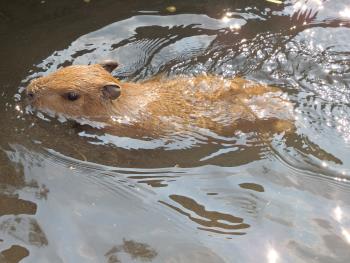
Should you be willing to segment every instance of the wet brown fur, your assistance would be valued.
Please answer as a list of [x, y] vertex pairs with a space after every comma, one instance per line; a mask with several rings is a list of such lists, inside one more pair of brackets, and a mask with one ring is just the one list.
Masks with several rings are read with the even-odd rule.
[[[282, 97], [282, 92], [278, 88], [257, 84], [240, 78], [224, 79], [217, 76], [209, 76], [203, 75], [195, 77], [178, 76], [168, 79], [160, 77], [138, 83], [122, 82], [115, 78], [100, 65], [83, 65], [66, 67], [44, 77], [33, 80], [27, 88], [27, 92], [35, 93], [35, 98], [32, 104], [38, 109], [51, 111], [72, 118], [82, 118], [107, 124], [106, 129], [112, 133], [121, 134], [149, 136], [158, 136], [169, 133], [183, 132], [198, 129], [206, 129], [221, 135], [231, 135], [238, 130], [246, 132], [277, 132], [290, 131], [293, 127], [292, 104]], [[106, 99], [101, 92], [103, 86], [112, 84], [121, 86], [121, 96], [114, 100]], [[80, 94], [80, 98], [75, 101], [70, 101], [63, 97], [69, 90]]]

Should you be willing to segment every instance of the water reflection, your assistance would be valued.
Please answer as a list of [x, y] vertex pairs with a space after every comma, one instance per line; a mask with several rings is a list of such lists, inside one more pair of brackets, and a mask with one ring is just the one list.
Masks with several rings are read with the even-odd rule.
[[265, 191], [263, 186], [259, 185], [260, 184], [250, 183], [243, 183], [239, 184], [240, 187], [246, 189], [248, 189], [259, 192], [263, 192]]
[[[18, 146], [8, 153], [14, 162], [22, 165], [28, 182], [35, 177], [38, 181], [35, 185], [43, 185], [50, 190], [49, 199], [34, 199], [42, 214], [36, 214], [37, 221], [22, 215], [9, 220], [1, 220], [2, 233], [6, 233], [5, 240], [15, 238], [17, 243], [35, 247], [47, 248], [42, 256], [48, 255], [65, 258], [61, 251], [68, 253], [67, 246], [76, 248], [77, 253], [70, 253], [78, 260], [101, 260], [101, 255], [109, 262], [127, 261], [131, 259], [145, 261], [154, 256], [150, 261], [159, 262], [185, 262], [190, 258], [198, 262], [229, 262], [225, 255], [232, 255], [232, 247], [236, 247], [238, 240], [241, 248], [247, 247], [254, 241], [256, 251], [261, 257], [276, 263], [285, 258], [306, 257], [305, 251], [309, 251], [313, 255], [319, 254], [316, 249], [309, 248], [310, 239], [295, 237], [285, 246], [281, 245], [272, 247], [278, 256], [266, 248], [266, 242], [273, 244], [284, 244], [285, 236], [296, 228], [306, 236], [321, 233], [325, 238], [324, 249], [340, 242], [329, 241], [330, 236], [342, 237], [343, 243], [346, 242], [343, 229], [347, 229], [346, 224], [337, 232], [332, 221], [311, 220], [316, 214], [323, 218], [330, 204], [343, 200], [348, 190], [340, 192], [336, 185], [326, 185], [330, 188], [323, 189], [324, 183], [317, 178], [313, 179], [291, 173], [283, 167], [275, 167], [276, 171], [271, 170], [277, 163], [270, 163], [269, 167], [261, 171], [261, 164], [251, 164], [244, 168], [233, 168], [205, 167], [196, 170], [178, 167], [163, 169], [128, 169], [98, 166], [85, 162], [80, 163], [64, 156], [34, 153]], [[162, 188], [138, 182], [152, 180], [152, 175], [161, 180], [165, 180], [167, 185]], [[341, 222], [347, 223], [346, 212], [341, 204], [328, 211], [342, 211]], [[250, 261], [248, 255], [236, 256], [244, 261]], [[31, 197], [36, 198], [37, 188], [33, 188]], [[50, 174], [38, 173], [42, 169], [50, 171]], [[265, 236], [268, 231], [268, 238], [261, 240], [261, 235]], [[345, 246], [341, 245], [340, 252], [344, 253]], [[197, 246], [200, 239], [204, 246]], [[289, 189], [281, 194], [280, 189]], [[336, 197], [331, 195], [338, 189]], [[169, 251], [169, 241], [172, 245]]]
[[132, 261], [133, 260], [138, 260], [138, 259], [144, 262], [147, 262], [151, 261], [157, 256], [157, 252], [152, 248], [148, 245], [144, 243], [136, 242], [137, 241], [123, 239], [123, 244], [117, 246], [113, 246], [105, 255], [107, 259], [108, 263], [110, 263], [125, 262], [126, 261], [121, 261], [118, 257], [118, 253], [123, 253], [123, 252], [129, 255]]
[[[211, 73], [228, 77], [239, 76], [281, 87], [295, 105], [297, 131], [293, 136], [273, 135], [263, 141], [256, 133], [239, 133], [224, 137], [208, 134], [187, 134], [172, 141], [152, 141], [113, 137], [69, 122], [63, 123], [43, 115], [39, 119], [24, 112], [20, 101], [13, 105], [12, 96], [0, 98], [11, 106], [0, 104], [0, 113], [4, 124], [0, 132], [0, 194], [1, 260], [17, 262], [26, 257], [26, 261], [123, 262], [133, 261], [173, 262], [232, 262], [232, 258], [238, 262], [255, 262], [259, 260], [270, 262], [347, 262], [349, 258], [350, 209], [349, 204], [350, 139], [349, 46], [349, 25], [346, 1], [285, 1], [280, 5], [263, 1], [239, 1], [217, 4], [184, 2], [175, 3], [177, 11], [172, 15], [161, 13], [166, 7], [147, 3], [154, 12], [119, 13], [122, 8], [110, 8], [119, 21], [95, 31], [81, 36], [64, 49], [47, 56], [48, 49], [43, 52], [45, 58], [30, 74], [29, 78], [48, 73], [64, 65], [94, 63], [105, 58], [118, 59], [122, 65], [114, 74], [122, 79], [141, 80], [159, 74], [165, 75]], [[34, 46], [40, 49], [45, 41], [38, 37]], [[21, 43], [21, 54], [33, 54]], [[54, 44], [49, 50], [59, 50], [66, 44]], [[61, 21], [52, 28], [68, 28]], [[12, 77], [15, 71], [6, 69], [5, 74]], [[105, 12], [95, 9], [94, 14], [105, 16]], [[5, 84], [5, 90], [16, 89]], [[36, 32], [28, 30], [30, 38]], [[41, 32], [50, 32], [50, 26]], [[19, 42], [11, 40], [11, 46]], [[68, 24], [77, 25], [70, 20]]]
[[11, 247], [0, 252], [0, 258], [1, 262], [17, 263], [21, 261], [21, 260], [29, 255], [29, 251], [25, 248], [21, 246], [17, 245], [16, 245], [11, 246]]
[[[156, 139], [135, 139], [124, 137], [119, 137], [101, 133], [97, 130], [87, 131], [81, 132], [82, 127], [78, 127], [69, 123], [61, 124], [52, 119], [51, 122], [41, 127], [40, 123], [33, 129], [28, 131], [30, 136], [33, 141], [38, 142], [39, 147], [44, 147], [80, 160], [124, 167], [167, 167], [176, 166], [185, 167], [198, 166], [208, 164], [213, 164], [225, 166], [232, 165], [239, 165], [264, 158], [269, 154], [269, 145], [261, 141], [259, 133], [239, 133], [230, 137], [217, 136], [206, 131], [202, 133], [186, 133], [172, 138]], [[53, 124], [57, 128], [52, 131], [52, 135], [56, 137], [55, 141], [48, 139], [47, 130]]]
[[133, 179], [137, 179], [137, 182], [146, 184], [152, 187], [164, 187], [168, 186], [168, 183], [166, 182], [170, 182], [169, 183], [175, 180], [178, 176], [130, 176], [127, 178]]
[[0, 195], [0, 216], [7, 215], [29, 214], [33, 215], [35, 214], [37, 209], [37, 205], [34, 203], [30, 201], [20, 199], [17, 197], [11, 197], [4, 195]]
[[[0, 196], [0, 229], [1, 235], [6, 241], [1, 248], [0, 259], [6, 262], [18, 262], [29, 255], [29, 251], [27, 248], [30, 246], [35, 246], [40, 247], [49, 245], [45, 234], [42, 230], [36, 219], [25, 215], [36, 215], [39, 206], [32, 200], [26, 200], [20, 197], [18, 193], [22, 189], [30, 189], [34, 191], [39, 188], [35, 179], [27, 181], [24, 174], [24, 170], [22, 165], [11, 165], [7, 162], [6, 169], [1, 169], [0, 184], [1, 193]], [[0, 155], [0, 159], [10, 159], [6, 152], [1, 151]], [[12, 245], [8, 248], [4, 249], [4, 247], [8, 246]]]
[[[344, 220], [343, 210], [342, 210], [340, 206], [337, 206], [333, 211], [333, 215], [335, 219], [339, 224], [339, 225], [341, 232], [342, 236], [343, 234], [343, 238], [350, 246], [350, 235], [349, 228], [350, 230], [350, 225], [345, 223], [344, 225], [344, 221], [347, 222], [347, 220]], [[346, 216], [345, 219], [347, 219]]]
[[18, 217], [11, 218], [6, 220], [3, 220], [0, 225], [0, 231], [5, 235], [9, 235], [13, 237], [18, 241], [20, 241], [28, 245], [32, 245], [40, 247], [48, 245], [48, 241], [44, 233], [39, 225], [36, 220], [31, 218], [18, 216]]
[[340, 207], [338, 205], [333, 211], [335, 218], [339, 223], [341, 222], [343, 215], [343, 213]]
[[239, 230], [249, 228], [250, 226], [249, 224], [243, 223], [243, 218], [237, 217], [230, 214], [227, 214], [215, 211], [210, 211], [206, 210], [204, 206], [198, 203], [193, 199], [188, 197], [177, 195], [170, 195], [169, 198], [183, 207], [178, 207], [169, 203], [162, 201], [159, 202], [188, 217], [192, 221], [199, 225], [197, 228], [203, 230], [215, 233], [231, 235], [244, 235], [246, 232], [235, 231], [231, 230]]
[[271, 247], [268, 251], [267, 256], [267, 260], [268, 258], [267, 262], [270, 263], [277, 263], [278, 261], [279, 256], [276, 250], [272, 248]]
[[350, 20], [350, 8], [348, 7], [343, 10], [339, 12], [339, 15], [345, 18], [349, 18]]
[[349, 231], [344, 228], [343, 229], [342, 227], [341, 232], [343, 235], [346, 241], [350, 244], [350, 235]]

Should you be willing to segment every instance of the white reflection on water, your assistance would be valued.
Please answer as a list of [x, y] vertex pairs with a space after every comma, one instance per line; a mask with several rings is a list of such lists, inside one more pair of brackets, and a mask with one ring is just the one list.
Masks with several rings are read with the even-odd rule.
[[267, 255], [268, 263], [276, 263], [279, 257], [278, 253], [277, 252], [274, 248], [269, 248]]
[[305, 11], [307, 9], [307, 5], [304, 3], [303, 2], [305, 1], [297, 1], [293, 6], [294, 10], [298, 10]]
[[339, 12], [339, 15], [345, 18], [350, 18], [350, 8], [348, 7], [343, 10]]
[[338, 206], [334, 209], [333, 213], [336, 220], [340, 223], [340, 222], [342, 218], [343, 213], [340, 207]]
[[232, 12], [226, 12], [226, 13], [221, 19], [222, 22], [226, 24], [229, 24], [229, 27], [231, 31], [236, 31], [240, 30], [242, 25], [241, 24], [239, 20], [232, 18], [231, 18], [233, 14]]
[[230, 20], [228, 16], [226, 15], [222, 17], [221, 21], [225, 23], [228, 23]]
[[[333, 210], [333, 213], [334, 217], [337, 222], [341, 223], [341, 222], [343, 218], [343, 213], [342, 209], [338, 206]], [[348, 230], [342, 226], [341, 227], [341, 233], [343, 236], [346, 242], [350, 244], [350, 234]]]
[[23, 111], [20, 105], [16, 105], [15, 108], [15, 110], [22, 114], [23, 114]]
[[296, 11], [301, 11], [303, 12], [307, 10], [312, 4], [316, 5], [317, 9], [321, 10], [322, 9], [324, 8], [322, 1], [323, 0], [312, 0], [308, 2], [307, 0], [297, 0], [293, 5], [293, 9]]
[[345, 238], [345, 239], [350, 245], [350, 233], [344, 228], [342, 228], [342, 233]]
[[233, 30], [240, 30], [241, 28], [241, 26], [237, 23], [232, 24], [234, 25], [230, 25], [230, 29]]

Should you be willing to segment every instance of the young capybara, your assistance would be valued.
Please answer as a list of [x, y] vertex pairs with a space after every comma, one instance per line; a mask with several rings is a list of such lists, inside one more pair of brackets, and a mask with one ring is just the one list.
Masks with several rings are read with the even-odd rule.
[[100, 64], [68, 66], [46, 76], [35, 79], [29, 85], [26, 91], [32, 105], [39, 110], [49, 112], [85, 123], [88, 121], [101, 123], [107, 131], [117, 135], [140, 136], [152, 137], [197, 130], [208, 131], [227, 136], [234, 135], [235, 131], [272, 133], [287, 132], [293, 129], [293, 108], [280, 89], [247, 81], [241, 78], [227, 79], [216, 76], [203, 75], [194, 77], [184, 76], [178, 76], [166, 79], [162, 77], [158, 77], [138, 83], [122, 82], [113, 77], [110, 73], [118, 64], [112, 61], [106, 61]]

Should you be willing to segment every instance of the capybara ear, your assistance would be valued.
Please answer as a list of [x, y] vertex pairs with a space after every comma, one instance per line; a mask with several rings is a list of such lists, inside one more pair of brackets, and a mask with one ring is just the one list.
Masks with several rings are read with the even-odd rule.
[[105, 61], [101, 61], [99, 64], [106, 70], [111, 73], [117, 66], [118, 68], [118, 63], [116, 61], [112, 60], [103, 60]]
[[118, 98], [121, 94], [121, 90], [120, 86], [119, 86], [115, 84], [107, 84], [109, 85], [105, 85], [102, 89], [103, 96], [108, 99], [114, 100]]

